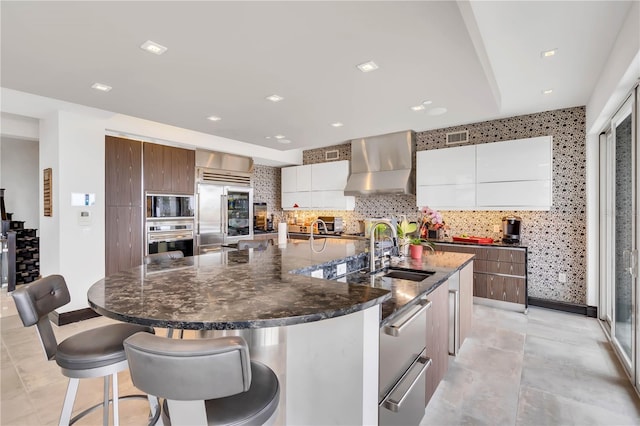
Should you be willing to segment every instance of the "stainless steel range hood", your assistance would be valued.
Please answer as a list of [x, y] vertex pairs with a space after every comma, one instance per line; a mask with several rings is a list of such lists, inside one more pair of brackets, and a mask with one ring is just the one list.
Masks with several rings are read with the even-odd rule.
[[345, 195], [401, 194], [415, 194], [415, 167], [413, 167], [413, 161], [415, 150], [415, 134], [413, 130], [351, 140], [351, 173], [344, 191]]

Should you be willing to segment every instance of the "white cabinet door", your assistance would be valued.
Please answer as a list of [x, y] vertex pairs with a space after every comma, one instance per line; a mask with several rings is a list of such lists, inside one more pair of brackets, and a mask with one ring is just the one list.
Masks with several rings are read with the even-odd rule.
[[436, 209], [459, 210], [470, 210], [475, 208], [476, 204], [476, 189], [474, 184], [464, 184], [462, 185], [440, 185], [418, 186], [416, 200], [417, 206], [428, 206]]
[[298, 191], [312, 191], [312, 176], [311, 171], [312, 169], [310, 165], [305, 165], [303, 166], [296, 166], [296, 178], [297, 176], [296, 189]]
[[416, 178], [417, 186], [426, 185], [465, 184], [473, 184], [476, 180], [476, 145], [422, 151], [418, 151], [416, 155]]
[[340, 161], [312, 164], [311, 167], [311, 173], [312, 187], [314, 191], [334, 190], [343, 191], [346, 185], [349, 173], [349, 161], [345, 160]]
[[[281, 195], [281, 202], [283, 210], [290, 210], [294, 208], [311, 208], [311, 194], [310, 190], [305, 192], [283, 192]], [[297, 205], [297, 207], [293, 206]]]
[[354, 210], [355, 206], [355, 197], [349, 196], [344, 196], [344, 192], [341, 190], [339, 191], [312, 191], [311, 200], [311, 204], [313, 208], [319, 209], [342, 210]]
[[297, 192], [297, 167], [287, 167], [281, 169], [281, 190], [283, 193], [290, 192]]
[[538, 137], [483, 144], [477, 145], [476, 156], [477, 182], [493, 182], [549, 180], [552, 178], [552, 137], [548, 136]]
[[486, 209], [504, 209], [506, 205], [509, 208], [533, 210], [549, 210], [552, 204], [552, 192], [550, 180], [541, 180], [539, 181], [497, 182], [477, 184], [477, 206]]

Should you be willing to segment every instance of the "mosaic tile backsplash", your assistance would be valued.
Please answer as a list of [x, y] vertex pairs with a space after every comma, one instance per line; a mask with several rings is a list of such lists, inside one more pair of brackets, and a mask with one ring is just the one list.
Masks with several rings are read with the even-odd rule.
[[[528, 284], [529, 296], [550, 300], [581, 304], [586, 304], [586, 200], [585, 107], [576, 107], [416, 133], [416, 151], [445, 148], [446, 133], [468, 129], [471, 144], [476, 144], [549, 135], [553, 135], [553, 204], [550, 211], [443, 211], [444, 220], [449, 227], [448, 236], [464, 234], [501, 238], [503, 234], [494, 231], [494, 225], [500, 225], [503, 216], [514, 215], [522, 218], [522, 245], [528, 246]], [[355, 211], [320, 211], [304, 212], [309, 216], [328, 215], [343, 216], [348, 233], [358, 232], [358, 221], [367, 217], [382, 217], [406, 215], [409, 220], [417, 220], [419, 216], [414, 195], [379, 195], [367, 197], [356, 197]], [[254, 177], [254, 196], [256, 200], [266, 201], [278, 218], [283, 217], [280, 207], [280, 169], [257, 165]], [[350, 143], [304, 151], [303, 164], [325, 162], [325, 151], [338, 150], [340, 160], [350, 160]], [[559, 271], [567, 274], [567, 283], [561, 283], [557, 280]]]

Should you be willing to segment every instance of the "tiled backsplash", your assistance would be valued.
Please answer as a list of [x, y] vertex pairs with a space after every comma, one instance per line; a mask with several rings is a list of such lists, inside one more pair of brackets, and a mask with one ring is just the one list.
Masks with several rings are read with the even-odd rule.
[[[522, 218], [522, 243], [528, 247], [529, 253], [528, 261], [529, 295], [544, 299], [582, 304], [586, 304], [586, 245], [585, 228], [586, 224], [585, 129], [585, 107], [571, 108], [416, 133], [416, 150], [445, 148], [446, 133], [468, 129], [471, 144], [477, 144], [548, 135], [553, 135], [553, 205], [550, 211], [442, 211], [445, 221], [450, 226], [449, 235], [465, 234], [501, 238], [501, 234], [493, 231], [495, 225], [501, 225], [501, 217], [512, 214]], [[418, 220], [418, 211], [414, 195], [380, 195], [365, 197], [356, 197], [355, 211], [312, 211], [309, 215], [330, 215], [341, 216], [345, 219], [346, 232], [358, 232], [358, 221], [367, 217], [381, 217], [406, 215], [409, 220]], [[268, 202], [269, 213], [274, 212], [280, 218], [280, 169], [257, 165], [254, 177], [254, 199]], [[339, 160], [350, 160], [350, 143], [304, 151], [303, 164], [325, 162], [325, 151], [339, 150]], [[558, 272], [567, 273], [567, 283], [558, 282]]]

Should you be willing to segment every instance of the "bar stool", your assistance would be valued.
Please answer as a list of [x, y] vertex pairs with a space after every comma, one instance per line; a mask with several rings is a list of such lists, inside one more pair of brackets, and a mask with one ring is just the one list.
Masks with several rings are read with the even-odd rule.
[[144, 257], [144, 264], [158, 263], [164, 260], [173, 259], [183, 258], [184, 256], [183, 252], [179, 250], [171, 251], [149, 254]]
[[[48, 317], [49, 313], [70, 302], [70, 295], [64, 278], [60, 275], [50, 275], [16, 290], [12, 294], [19, 315], [25, 327], [36, 326], [47, 360], [55, 360], [60, 367], [63, 375], [70, 378], [59, 422], [60, 426], [72, 424], [101, 405], [103, 406], [103, 425], [109, 425], [109, 376], [112, 376], [113, 409], [114, 415], [113, 424], [118, 426], [118, 386], [117, 373], [128, 368], [123, 342], [127, 337], [140, 332], [151, 335], [154, 333], [154, 328], [124, 323], [108, 325], [81, 332], [69, 337], [58, 344]], [[104, 377], [104, 401], [84, 411], [71, 419], [72, 410], [80, 378]], [[156, 398], [148, 397], [154, 416], [153, 422], [159, 418], [160, 408]], [[148, 396], [130, 395], [137, 398]]]
[[250, 360], [247, 343], [242, 337], [234, 336], [207, 339], [177, 340], [144, 333], [138, 333], [125, 340], [124, 345], [128, 360], [133, 384], [144, 392], [165, 399], [163, 406], [163, 423], [179, 425], [252, 425], [273, 424], [277, 415], [279, 399], [279, 382], [274, 372], [264, 364]]

